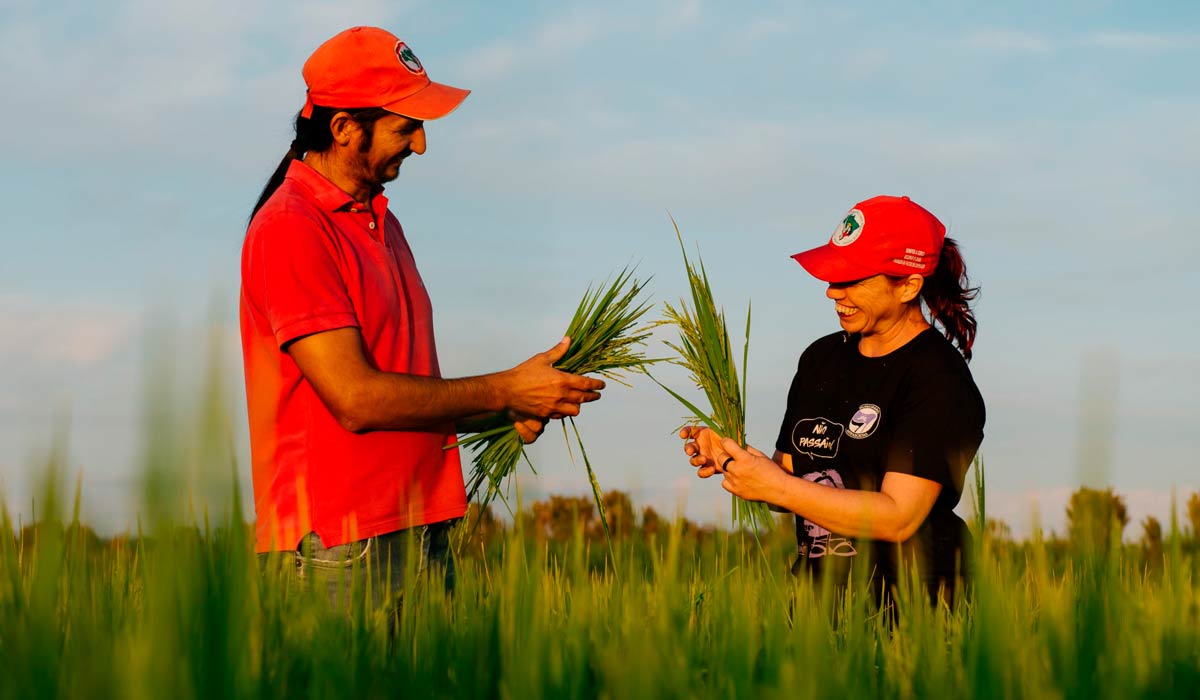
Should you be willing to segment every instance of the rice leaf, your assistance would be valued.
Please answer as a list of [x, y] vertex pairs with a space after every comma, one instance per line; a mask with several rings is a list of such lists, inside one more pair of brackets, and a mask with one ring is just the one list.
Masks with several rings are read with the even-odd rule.
[[[574, 374], [596, 374], [625, 385], [624, 371], [638, 371], [656, 361], [645, 356], [643, 349], [650, 332], [649, 326], [638, 324], [653, 304], [640, 298], [648, 282], [634, 278], [634, 268], [625, 268], [609, 282], [587, 288], [564, 334], [572, 340], [568, 350], [555, 365], [557, 369]], [[461, 438], [455, 445], [469, 448], [473, 454], [471, 472], [468, 481], [468, 497], [478, 500], [484, 508], [498, 496], [504, 501], [504, 489], [522, 456], [529, 462], [519, 435], [510, 423], [500, 427]], [[576, 428], [576, 438], [581, 450], [607, 537], [608, 530], [600, 488]]]
[[[664, 324], [676, 326], [679, 334], [678, 342], [664, 341], [678, 356], [671, 362], [687, 369], [694, 384], [704, 393], [710, 408], [707, 412], [652, 377], [657, 383], [692, 413], [691, 419], [701, 422], [721, 435], [736, 440], [743, 448], [746, 444], [745, 425], [746, 388], [741, 382], [723, 311], [716, 304], [703, 260], [698, 256], [695, 263], [688, 257], [678, 225], [672, 217], [672, 222], [680, 247], [689, 284], [690, 300], [681, 299], [677, 305], [664, 304]], [[756, 530], [770, 526], [771, 516], [765, 503], [747, 501], [733, 496], [733, 516], [736, 523]], [[751, 315], [748, 307], [740, 377], [745, 378], [747, 369]]]
[[[612, 536], [603, 499], [603, 493], [593, 470], [574, 418], [570, 416], [568, 420], [575, 435], [588, 476], [607, 545], [611, 561], [615, 570], [616, 564], [616, 557], [612, 542]], [[565, 436], [565, 426], [564, 422], [564, 438]], [[569, 450], [569, 438], [567, 441]], [[573, 453], [571, 457], [574, 462]]]

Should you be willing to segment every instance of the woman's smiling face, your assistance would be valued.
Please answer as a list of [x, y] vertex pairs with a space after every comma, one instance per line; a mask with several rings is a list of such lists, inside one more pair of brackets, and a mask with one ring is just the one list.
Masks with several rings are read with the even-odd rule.
[[907, 279], [895, 281], [885, 275], [880, 274], [853, 282], [829, 283], [826, 296], [835, 302], [835, 309], [842, 327], [846, 332], [867, 337], [886, 332], [902, 321], [909, 312], [906, 303], [914, 297], [908, 291]]

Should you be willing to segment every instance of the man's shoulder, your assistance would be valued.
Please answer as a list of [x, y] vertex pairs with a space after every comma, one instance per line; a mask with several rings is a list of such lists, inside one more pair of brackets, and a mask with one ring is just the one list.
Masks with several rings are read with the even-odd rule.
[[251, 220], [250, 226], [251, 230], [258, 224], [281, 217], [294, 217], [315, 218], [320, 212], [319, 205], [309, 190], [301, 184], [291, 179], [285, 179], [271, 196], [267, 200]]
[[297, 235], [307, 231], [315, 233], [326, 229], [325, 222], [326, 218], [321, 208], [306, 188], [291, 180], [285, 180], [252, 218], [247, 231], [247, 240], [273, 236], [285, 231], [287, 235]]

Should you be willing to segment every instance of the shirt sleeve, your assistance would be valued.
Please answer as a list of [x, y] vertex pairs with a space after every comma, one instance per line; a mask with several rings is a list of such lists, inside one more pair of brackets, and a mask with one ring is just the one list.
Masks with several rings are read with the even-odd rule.
[[983, 415], [981, 401], [971, 382], [948, 373], [914, 382], [898, 411], [893, 411], [895, 423], [892, 428], [892, 439], [886, 454], [884, 471], [903, 473], [934, 481], [957, 493], [961, 492], [966, 473], [983, 438]]
[[250, 234], [253, 238], [248, 269], [251, 289], [255, 290], [264, 313], [280, 348], [295, 339], [313, 333], [347, 327], [359, 327], [359, 322], [342, 273], [338, 248], [330, 233], [316, 222], [293, 215], [279, 214], [268, 218], [257, 225]]

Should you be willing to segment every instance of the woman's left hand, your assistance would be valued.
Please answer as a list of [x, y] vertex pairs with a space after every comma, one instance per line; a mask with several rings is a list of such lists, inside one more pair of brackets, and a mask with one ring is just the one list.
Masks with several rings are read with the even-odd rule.
[[694, 425], [686, 426], [680, 430], [679, 437], [685, 440], [684, 453], [688, 455], [690, 464], [697, 469], [697, 477], [702, 478], [708, 478], [718, 473], [716, 455], [722, 453], [721, 446], [722, 436], [711, 429], [703, 426]]
[[722, 488], [745, 500], [772, 503], [777, 500], [783, 484], [782, 480], [790, 477], [779, 465], [762, 452], [753, 447], [741, 448], [735, 440], [724, 438], [721, 443], [721, 447], [724, 452], [717, 460], [724, 475]]

